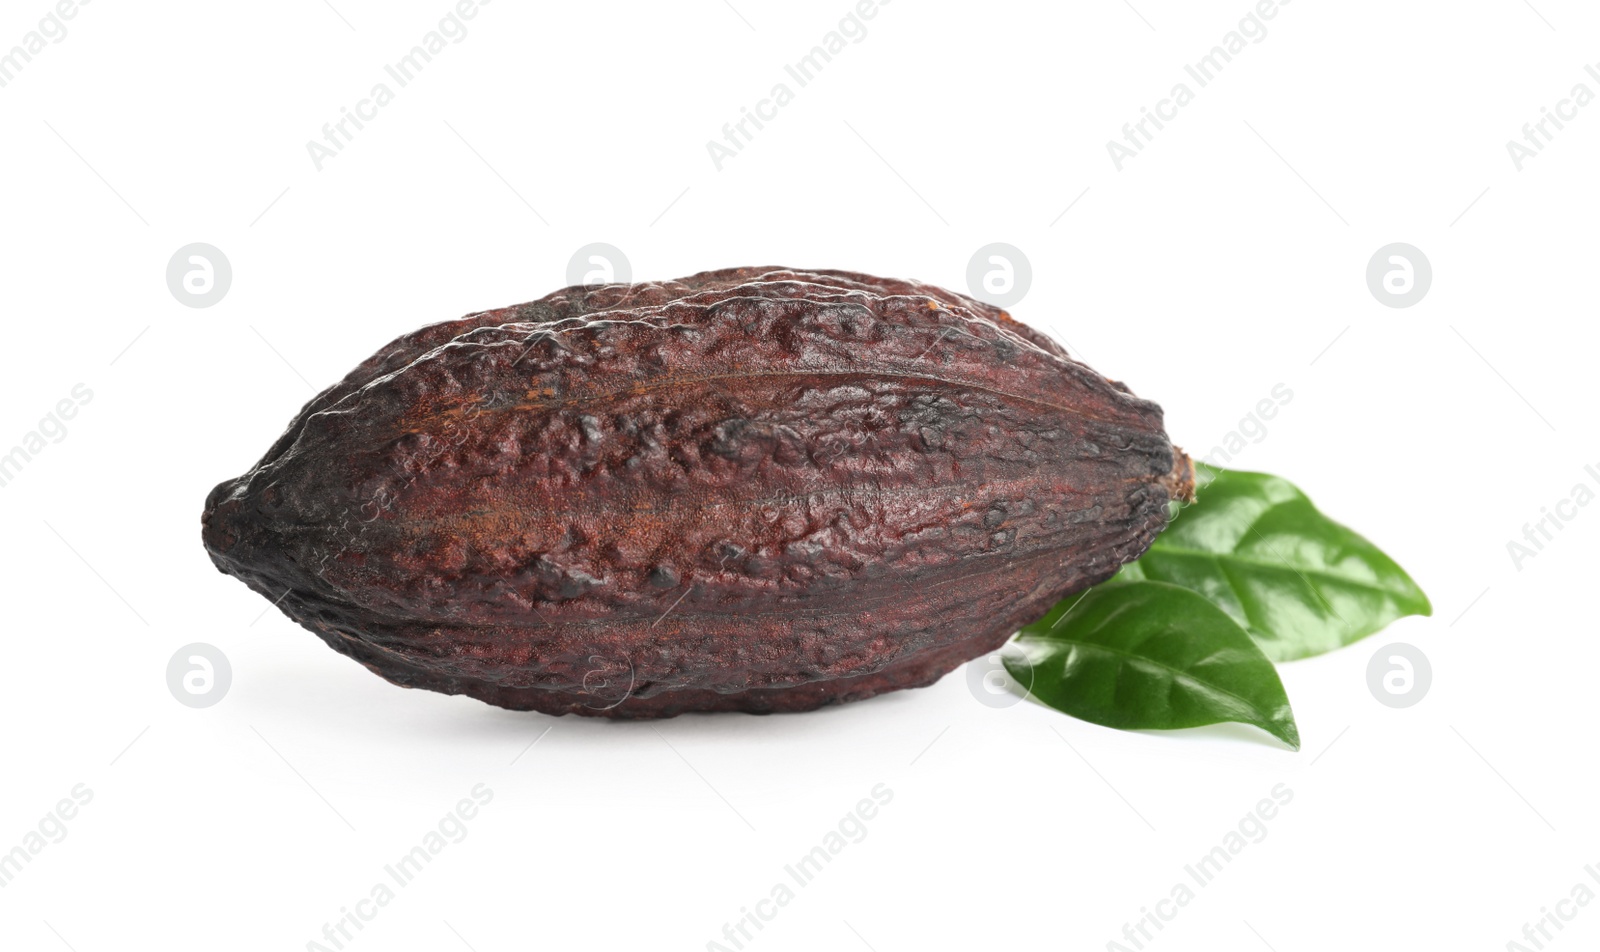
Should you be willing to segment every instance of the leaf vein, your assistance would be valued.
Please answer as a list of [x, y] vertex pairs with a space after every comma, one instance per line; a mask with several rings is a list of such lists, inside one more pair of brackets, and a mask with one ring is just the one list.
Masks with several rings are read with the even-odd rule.
[[[1205, 689], [1236, 701], [1252, 712], [1260, 714], [1262, 710], [1257, 703], [1213, 683], [1201, 679], [1181, 669], [1149, 656], [1136, 654], [1101, 644], [1060, 637], [1054, 637], [1049, 640], [1122, 657], [1143, 662], [1170, 672], [1174, 678], [1196, 687]], [[1261, 716], [1270, 722], [1272, 718]]]

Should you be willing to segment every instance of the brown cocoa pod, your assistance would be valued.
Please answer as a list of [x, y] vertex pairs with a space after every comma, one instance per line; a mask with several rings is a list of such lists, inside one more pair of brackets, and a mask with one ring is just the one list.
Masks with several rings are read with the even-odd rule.
[[254, 469], [212, 490], [203, 517], [203, 541], [219, 570], [236, 576], [333, 647], [393, 682], [547, 713], [659, 718], [689, 711], [798, 711], [931, 683], [964, 661], [993, 650], [1063, 597], [1104, 580], [1143, 551], [1168, 520], [1169, 500], [1192, 496], [1193, 465], [1165, 436], [1160, 408], [1071, 358], [1059, 345], [988, 304], [927, 285], [842, 272], [749, 268], [708, 272], [674, 282], [565, 288], [539, 301], [436, 324], [397, 339], [307, 405]]

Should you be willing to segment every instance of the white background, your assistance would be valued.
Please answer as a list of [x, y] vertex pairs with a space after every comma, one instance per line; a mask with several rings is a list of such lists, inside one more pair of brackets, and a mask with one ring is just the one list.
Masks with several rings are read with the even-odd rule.
[[[19, 844], [77, 783], [94, 797], [0, 893], [0, 946], [19, 949], [305, 949], [480, 782], [495, 798], [346, 949], [706, 949], [880, 782], [894, 798], [746, 949], [1106, 948], [1279, 783], [1294, 799], [1148, 949], [1502, 949], [1600, 863], [1592, 779], [1597, 505], [1586, 508], [1519, 570], [1506, 545], [1600, 466], [1593, 414], [1598, 104], [1588, 107], [1518, 172], [1505, 147], [1600, 62], [1600, 13], [1578, 0], [1292, 3], [1120, 173], [1105, 150], [1252, 8], [1245, 0], [893, 3], [720, 172], [705, 149], [853, 8], [849, 0], [491, 5], [320, 172], [305, 148], [452, 8], [445, 0], [119, 4], [99, 0], [0, 90], [0, 245], [5, 345], [0, 450], [20, 441], [80, 382], [94, 397], [0, 492], [6, 606], [0, 852]], [[1232, 465], [1285, 475], [1408, 567], [1437, 607], [1343, 651], [1281, 668], [1306, 744], [1298, 755], [1245, 728], [1121, 734], [1029, 705], [986, 707], [959, 670], [932, 687], [812, 714], [618, 724], [497, 711], [475, 701], [395, 688], [332, 652], [208, 562], [198, 520], [209, 487], [250, 467], [304, 402], [390, 338], [424, 324], [561, 288], [572, 252], [596, 240], [623, 248], [637, 278], [664, 279], [735, 264], [848, 268], [964, 289], [973, 251], [1000, 240], [1026, 252], [1035, 280], [1013, 313], [1164, 407], [1174, 441], [1203, 456], [1280, 382], [1294, 398]], [[1433, 263], [1432, 290], [1413, 308], [1383, 307], [1363, 278], [1373, 251], [1395, 240], [1418, 245]], [[1416, 644], [1432, 660], [1433, 688], [1418, 706], [1394, 711], [1368, 693], [1367, 661], [1394, 640]], [[204, 711], [180, 706], [166, 688], [167, 659], [189, 642], [212, 643], [232, 661], [232, 691]], [[233, 263], [230, 293], [207, 310], [183, 306], [164, 283], [168, 258], [191, 241], [216, 244]], [[0, 51], [36, 27], [48, 0], [8, 0], [0, 17]], [[1558, 936], [1557, 949], [1600, 942], [1600, 906], [1586, 906]]]

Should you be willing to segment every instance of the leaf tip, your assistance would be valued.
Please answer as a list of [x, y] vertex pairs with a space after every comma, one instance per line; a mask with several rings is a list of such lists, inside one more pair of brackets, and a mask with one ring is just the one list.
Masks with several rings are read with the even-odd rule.
[[1280, 716], [1272, 721], [1269, 728], [1269, 732], [1282, 741], [1294, 752], [1298, 752], [1302, 745], [1301, 738], [1292, 711], [1285, 707]]

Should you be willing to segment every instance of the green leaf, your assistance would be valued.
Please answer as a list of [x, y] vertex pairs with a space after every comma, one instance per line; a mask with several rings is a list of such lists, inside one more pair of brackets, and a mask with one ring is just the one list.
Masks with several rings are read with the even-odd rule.
[[1299, 489], [1281, 478], [1196, 464], [1199, 487], [1196, 502], [1185, 508], [1135, 564], [1126, 565], [1117, 580], [1147, 579], [1172, 583], [1196, 591], [1224, 610], [1249, 632], [1270, 659], [1281, 662], [1320, 654], [1352, 643], [1409, 614], [1432, 615], [1431, 603], [1405, 571], [1364, 537], [1322, 515]]
[[1004, 657], [1008, 671], [1042, 703], [1084, 720], [1121, 729], [1178, 729], [1231, 721], [1256, 725], [1297, 750], [1301, 744], [1288, 698], [1271, 661], [1227, 614], [1191, 590], [1160, 582], [1110, 582], [1058, 603], [1044, 618], [1024, 628], [1014, 643], [1020, 654]]

